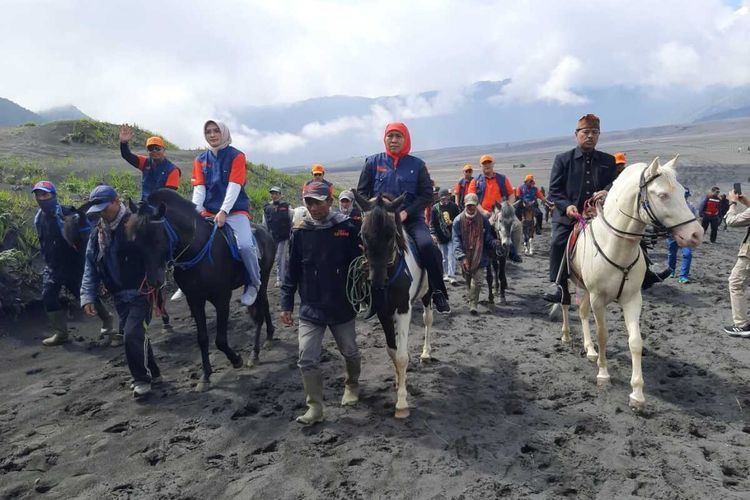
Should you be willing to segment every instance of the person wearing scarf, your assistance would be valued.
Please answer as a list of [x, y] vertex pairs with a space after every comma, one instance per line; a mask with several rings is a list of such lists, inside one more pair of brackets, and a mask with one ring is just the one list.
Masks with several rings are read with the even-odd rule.
[[464, 211], [459, 214], [453, 222], [453, 229], [452, 233], [455, 256], [459, 262], [468, 288], [469, 310], [472, 315], [478, 315], [477, 306], [482, 283], [486, 272], [486, 268], [489, 264], [489, 252], [494, 252], [498, 242], [488, 220], [479, 211], [477, 207], [479, 201], [476, 193], [469, 193], [464, 200]]
[[303, 198], [308, 211], [293, 231], [287, 272], [283, 277], [280, 304], [281, 312], [280, 319], [287, 326], [293, 326], [292, 316], [295, 294], [299, 291], [300, 300], [299, 315], [299, 353], [298, 366], [302, 376], [308, 410], [296, 420], [306, 426], [323, 420], [323, 380], [319, 366], [325, 329], [329, 328], [345, 361], [346, 374], [344, 392], [341, 402], [343, 406], [356, 404], [359, 396], [360, 354], [356, 343], [355, 324], [355, 312], [347, 297], [347, 275], [351, 262], [361, 254], [359, 243], [359, 229], [353, 221], [342, 213], [331, 211], [333, 199], [328, 185], [321, 181], [313, 181], [305, 186]]
[[[55, 185], [48, 181], [39, 181], [32, 190], [39, 208], [34, 219], [34, 225], [39, 239], [40, 249], [45, 261], [45, 266], [42, 278], [43, 285], [42, 300], [52, 334], [43, 340], [43, 345], [48, 346], [60, 345], [68, 341], [67, 313], [60, 303], [59, 296], [64, 286], [78, 301], [84, 266], [84, 253], [78, 251], [66, 242], [63, 236], [64, 217], [75, 214], [75, 207], [60, 205]], [[102, 321], [102, 333], [112, 335], [113, 318], [99, 298], [95, 302], [96, 311]]]
[[384, 138], [385, 151], [368, 157], [361, 172], [357, 187], [358, 192], [367, 199], [382, 194], [387, 194], [395, 198], [405, 193], [405, 197], [398, 214], [405, 230], [414, 241], [417, 247], [420, 263], [427, 272], [433, 301], [438, 312], [446, 314], [450, 313], [447, 291], [442, 278], [442, 255], [433, 241], [428, 227], [425, 221], [425, 208], [433, 202], [433, 183], [424, 161], [410, 154], [411, 142], [409, 131], [404, 123], [390, 123], [385, 127]]
[[146, 334], [146, 328], [151, 318], [151, 305], [146, 294], [140, 291], [146, 274], [144, 257], [140, 248], [126, 237], [126, 224], [131, 214], [126, 205], [121, 202], [114, 188], [100, 184], [90, 194], [90, 207], [87, 212], [89, 218], [100, 218], [89, 239], [85, 259], [85, 267], [80, 294], [82, 307], [87, 315], [94, 315], [97, 291], [101, 283], [111, 293], [120, 321], [120, 329], [123, 333], [126, 359], [133, 381], [131, 386], [134, 396], [142, 396], [149, 393], [152, 385], [161, 381], [160, 371], [155, 361], [150, 341]]
[[249, 306], [255, 302], [261, 284], [260, 271], [256, 246], [250, 222], [250, 203], [244, 188], [247, 173], [245, 154], [231, 146], [232, 140], [231, 135], [226, 125], [219, 121], [209, 120], [204, 125], [204, 135], [209, 146], [207, 150], [196, 157], [193, 168], [192, 179], [193, 190], [192, 201], [201, 215], [213, 218], [216, 224], [221, 228], [226, 222], [233, 230], [237, 241], [240, 255], [247, 270], [249, 281], [241, 297], [242, 304]]

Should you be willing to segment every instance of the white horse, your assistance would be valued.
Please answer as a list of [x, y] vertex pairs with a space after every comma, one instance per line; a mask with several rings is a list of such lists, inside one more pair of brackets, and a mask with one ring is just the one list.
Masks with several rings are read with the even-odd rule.
[[[632, 360], [631, 393], [629, 397], [630, 406], [635, 409], [641, 409], [645, 403], [641, 365], [642, 341], [639, 322], [642, 304], [641, 287], [646, 268], [639, 244], [647, 225], [651, 224], [664, 234], [669, 234], [681, 246], [697, 247], [703, 239], [703, 230], [686, 203], [684, 189], [677, 181], [674, 169], [677, 157], [662, 166], [657, 158], [649, 165], [639, 163], [628, 166], [619, 176], [608, 193], [603, 207], [599, 207], [598, 216], [590, 221], [579, 237], [573, 253], [569, 258], [570, 276], [583, 289], [579, 310], [585, 347], [588, 359], [597, 360], [598, 370], [597, 380], [600, 385], [608, 385], [610, 378], [607, 367], [606, 350], [607, 333], [606, 306], [613, 302], [619, 302], [622, 308]], [[570, 342], [568, 300], [563, 302], [562, 342]], [[588, 319], [593, 309], [599, 345], [598, 355], [592, 343]]]

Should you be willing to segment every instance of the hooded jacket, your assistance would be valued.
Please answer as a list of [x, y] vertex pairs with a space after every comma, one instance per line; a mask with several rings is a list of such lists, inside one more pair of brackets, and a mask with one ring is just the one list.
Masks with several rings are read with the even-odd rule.
[[347, 297], [346, 289], [347, 277], [350, 263], [361, 254], [359, 243], [359, 230], [351, 219], [338, 212], [331, 212], [326, 221], [321, 223], [313, 220], [308, 214], [292, 231], [291, 244], [288, 268], [282, 284], [280, 304], [282, 311], [293, 311], [295, 294], [298, 288], [301, 302], [299, 315], [301, 319], [320, 325], [333, 325], [347, 322], [355, 318], [355, 312]]
[[404, 137], [405, 141], [402, 150], [396, 155], [389, 153], [386, 145], [385, 152], [370, 156], [366, 160], [358, 182], [358, 191], [364, 198], [371, 198], [380, 194], [389, 194], [395, 198], [403, 193], [407, 193], [401, 208], [407, 212], [409, 220], [424, 219], [424, 210], [433, 200], [432, 181], [424, 161], [409, 154], [411, 147], [411, 141], [408, 128], [402, 123], [391, 123], [385, 128], [384, 139], [392, 131], [399, 131]]

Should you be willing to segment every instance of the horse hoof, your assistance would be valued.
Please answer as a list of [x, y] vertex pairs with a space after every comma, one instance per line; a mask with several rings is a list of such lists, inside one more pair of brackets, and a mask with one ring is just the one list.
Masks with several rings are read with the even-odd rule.
[[233, 368], [237, 369], [241, 368], [245, 365], [244, 361], [241, 356], [239, 356], [237, 361], [233, 363], [232, 364]]
[[258, 361], [257, 359], [253, 358], [247, 360], [246, 367], [249, 368], [254, 368], [256, 365]]
[[631, 395], [629, 397], [629, 406], [632, 410], [637, 411], [642, 411], [645, 407], [645, 400], [640, 401], [635, 398]]
[[424, 364], [428, 364], [432, 362], [432, 359], [430, 355], [424, 355], [424, 354], [420, 356], [420, 362]]
[[211, 387], [211, 382], [202, 380], [197, 383], [195, 390], [197, 392], [204, 392], [208, 391]]
[[610, 376], [604, 377], [597, 376], [597, 383], [598, 387], [603, 388], [608, 387], [610, 384]]
[[596, 353], [587, 353], [587, 359], [592, 362], [596, 362], [598, 359], [598, 354]]
[[504, 306], [507, 305], [507, 301], [504, 297], [500, 299], [500, 304]]
[[571, 337], [569, 336], [563, 335], [560, 340], [561, 340], [562, 343], [566, 344], [570, 344], [571, 342]]
[[269, 339], [264, 342], [263, 347], [264, 350], [270, 350], [274, 347], [275, 343], [275, 339]]
[[397, 419], [405, 419], [409, 417], [410, 416], [410, 412], [409, 408], [399, 410], [398, 408], [395, 412], [394, 417]]

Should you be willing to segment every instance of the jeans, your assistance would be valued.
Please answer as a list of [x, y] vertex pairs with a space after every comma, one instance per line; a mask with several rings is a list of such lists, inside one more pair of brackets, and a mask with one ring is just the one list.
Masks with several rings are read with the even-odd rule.
[[289, 259], [288, 251], [288, 247], [289, 239], [277, 242], [276, 257], [275, 257], [277, 269], [277, 281], [282, 282], [286, 273], [287, 266]]
[[438, 243], [441, 253], [443, 257], [442, 263], [443, 267], [443, 274], [447, 276], [454, 276], [456, 273], [456, 263], [455, 258], [453, 252], [453, 242], [452, 241], [445, 243]]
[[[682, 278], [688, 278], [692, 259], [692, 248], [688, 247], [682, 247], [682, 254], [683, 257], [679, 277]], [[667, 266], [671, 269], [676, 271], [676, 264], [678, 248], [677, 242], [671, 238], [667, 238], [667, 249], [668, 249]]]
[[330, 325], [316, 324], [300, 318], [298, 335], [299, 345], [299, 353], [298, 366], [303, 373], [317, 370], [320, 362], [323, 338], [326, 328], [330, 329], [340, 352], [347, 361], [358, 361], [361, 357], [356, 343], [355, 320], [353, 319], [345, 323]]
[[150, 382], [154, 378], [160, 376], [160, 371], [155, 361], [151, 345], [146, 333], [146, 327], [150, 321], [151, 305], [144, 295], [135, 295], [130, 298], [115, 298], [115, 306], [120, 320], [124, 335], [125, 353], [129, 370], [134, 381]]
[[251, 225], [247, 216], [242, 214], [232, 214], [225, 217], [225, 222], [233, 229], [238, 246], [240, 255], [249, 275], [251, 285], [260, 288], [261, 283], [260, 272], [260, 268], [258, 259], [255, 239], [252, 233]]

